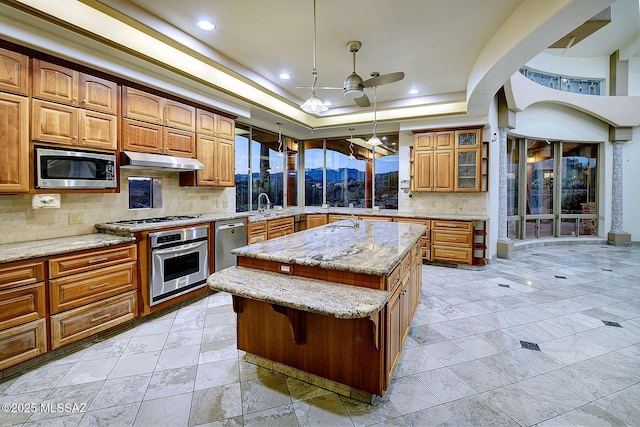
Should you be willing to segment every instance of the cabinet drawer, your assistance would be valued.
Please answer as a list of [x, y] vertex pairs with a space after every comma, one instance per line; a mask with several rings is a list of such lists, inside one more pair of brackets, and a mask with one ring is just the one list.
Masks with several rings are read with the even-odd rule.
[[266, 221], [261, 221], [257, 222], [254, 222], [248, 223], [248, 232], [249, 234], [260, 233], [264, 232], [267, 230], [267, 226]]
[[474, 223], [469, 221], [451, 221], [437, 220], [433, 220], [432, 225], [433, 229], [450, 229], [463, 230], [472, 231]]
[[126, 262], [136, 260], [137, 256], [135, 244], [129, 246], [105, 249], [58, 257], [49, 259], [49, 277], [54, 278], [82, 272], [102, 267]]
[[137, 305], [135, 291], [130, 292], [51, 316], [51, 340], [52, 350], [126, 322], [137, 317]]
[[5, 329], [41, 318], [46, 315], [45, 300], [45, 293], [44, 282], [23, 286], [2, 291], [0, 291], [0, 329]]
[[268, 220], [268, 231], [271, 231], [275, 229], [280, 228], [293, 227], [294, 222], [294, 218], [292, 217], [288, 217], [284, 218], [280, 218], [276, 219]]
[[254, 235], [253, 234], [248, 237], [248, 244], [251, 244], [266, 241], [267, 239], [266, 233], [262, 233]]
[[0, 370], [4, 369], [43, 354], [47, 352], [46, 329], [46, 320], [43, 318], [5, 330], [0, 331]]
[[471, 248], [472, 240], [472, 233], [468, 232], [451, 230], [442, 230], [434, 229], [433, 234], [433, 241], [434, 245], [436, 244], [458, 246]]
[[353, 217], [350, 215], [330, 214], [328, 216], [328, 222], [330, 223], [339, 221], [344, 220], [353, 220]]
[[136, 289], [135, 281], [136, 263], [130, 262], [113, 266], [50, 280], [50, 307], [53, 314], [93, 302], [128, 291]]
[[25, 261], [0, 265], [0, 290], [8, 289], [14, 287], [38, 282], [44, 280], [44, 261]]
[[439, 261], [452, 262], [462, 264], [471, 264], [472, 260], [472, 249], [468, 248], [442, 246], [434, 245], [432, 251], [433, 261]]

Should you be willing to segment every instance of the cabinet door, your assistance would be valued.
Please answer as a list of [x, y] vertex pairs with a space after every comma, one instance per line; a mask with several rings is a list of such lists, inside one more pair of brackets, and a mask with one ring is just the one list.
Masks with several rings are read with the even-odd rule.
[[47, 352], [46, 320], [43, 318], [8, 329], [0, 331], [0, 370], [18, 364]]
[[6, 290], [0, 292], [0, 329], [4, 329], [15, 326], [45, 317], [46, 313], [46, 308], [45, 289], [44, 282], [40, 282], [30, 285], [22, 286]]
[[212, 136], [216, 136], [216, 122], [217, 116], [215, 113], [205, 110], [197, 109], [196, 116], [197, 114], [196, 125], [196, 132], [200, 134], [204, 134]]
[[78, 91], [79, 102], [79, 106], [87, 109], [113, 115], [117, 114], [118, 87], [116, 83], [86, 74], [80, 74], [80, 83]]
[[326, 214], [307, 214], [306, 217], [306, 228], [308, 229], [327, 224], [328, 219]]
[[122, 88], [122, 103], [123, 117], [160, 125], [163, 125], [163, 114], [164, 110], [163, 103], [163, 98], [146, 92], [140, 91], [126, 86]]
[[434, 148], [434, 132], [428, 132], [426, 133], [422, 133], [414, 135], [414, 150], [424, 150], [426, 149], [430, 150]]
[[392, 295], [389, 300], [386, 307], [386, 321], [387, 329], [386, 334], [387, 338], [385, 343], [386, 345], [386, 364], [385, 369], [387, 376], [387, 384], [390, 382], [394, 368], [395, 368], [400, 356], [401, 348], [401, 288], [398, 288]]
[[459, 130], [455, 132], [455, 138], [456, 148], [460, 149], [479, 148], [481, 143], [482, 135], [482, 128], [477, 129]]
[[33, 99], [32, 130], [32, 139], [42, 141], [67, 145], [78, 145], [78, 109], [74, 107]]
[[433, 177], [434, 191], [447, 192], [452, 192], [454, 189], [453, 177], [454, 157], [454, 150], [436, 150], [434, 153], [434, 160], [433, 164], [434, 170]]
[[78, 129], [79, 131], [80, 145], [87, 147], [114, 150], [117, 148], [117, 116], [81, 109], [79, 110], [79, 122]]
[[230, 118], [225, 117], [220, 115], [216, 115], [216, 135], [222, 138], [234, 139], [235, 135], [235, 120]]
[[471, 150], [456, 150], [455, 179], [455, 191], [465, 192], [463, 191], [474, 192], [480, 190], [480, 162], [479, 150], [475, 149]]
[[231, 187], [235, 186], [235, 145], [234, 140], [221, 139], [217, 139], [216, 150], [214, 160], [216, 172], [217, 185], [223, 187]]
[[165, 127], [163, 130], [163, 153], [169, 155], [194, 158], [196, 157], [196, 142], [195, 133]]
[[0, 193], [15, 193], [28, 191], [29, 187], [28, 171], [29, 167], [29, 123], [28, 98], [16, 95], [0, 93], [0, 131], [2, 148], [0, 154]]
[[414, 154], [414, 191], [433, 191], [433, 151], [416, 151]]
[[73, 106], [78, 106], [78, 97], [79, 73], [68, 68], [35, 59], [33, 61], [33, 97]]
[[453, 149], [455, 145], [455, 131], [441, 131], [435, 133], [434, 140], [434, 149]]
[[123, 119], [122, 124], [121, 150], [127, 150], [139, 152], [162, 154], [162, 148], [163, 130], [162, 126], [128, 119]]
[[0, 91], [7, 92], [27, 96], [29, 93], [28, 79], [29, 75], [28, 57], [24, 55], [4, 49], [0, 49]]
[[196, 158], [205, 166], [204, 170], [196, 171], [196, 186], [216, 186], [216, 172], [214, 167], [216, 146], [216, 138], [211, 136], [197, 135], [197, 141]]
[[196, 109], [188, 105], [170, 100], [164, 100], [164, 125], [170, 127], [187, 131], [194, 132], [196, 129]]

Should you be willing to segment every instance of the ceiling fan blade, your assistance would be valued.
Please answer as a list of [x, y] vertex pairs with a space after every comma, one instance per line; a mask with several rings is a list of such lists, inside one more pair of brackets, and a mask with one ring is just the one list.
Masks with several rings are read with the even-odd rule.
[[365, 93], [364, 95], [358, 98], [355, 98], [354, 100], [358, 106], [362, 107], [366, 107], [370, 106], [370, 101], [367, 95]]
[[[343, 88], [342, 87], [322, 86], [315, 86], [315, 89], [334, 90], [343, 90]], [[305, 85], [307, 86], [294, 86], [295, 89], [310, 89], [314, 87], [310, 85]]]
[[404, 76], [404, 72], [395, 72], [393, 73], [389, 73], [377, 76], [366, 80], [362, 83], [364, 87], [370, 87], [379, 86], [395, 82], [403, 79], [405, 75]]

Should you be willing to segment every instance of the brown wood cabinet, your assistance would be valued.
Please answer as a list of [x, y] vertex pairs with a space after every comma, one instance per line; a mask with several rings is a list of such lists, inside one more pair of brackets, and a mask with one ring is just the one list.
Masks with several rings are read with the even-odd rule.
[[271, 239], [295, 233], [294, 232], [294, 216], [272, 219], [267, 221], [267, 239]]
[[114, 82], [76, 71], [69, 68], [34, 59], [33, 64], [33, 97], [39, 99], [112, 115], [117, 115], [118, 85]]
[[55, 349], [138, 317], [137, 294], [138, 287], [137, 276], [137, 255], [136, 246], [132, 244], [117, 247], [97, 249], [53, 257], [48, 260], [50, 289], [49, 302], [51, 314], [51, 347]]
[[250, 244], [265, 241], [267, 240], [267, 221], [249, 222], [247, 228], [248, 228], [247, 233], [247, 243]]
[[195, 158], [197, 153], [196, 146], [196, 109], [188, 105], [129, 87], [122, 87], [122, 121], [121, 150]]
[[126, 322], [137, 317], [137, 300], [135, 291], [129, 292], [59, 313], [51, 316], [51, 340], [52, 350]]
[[32, 140], [67, 145], [112, 150], [117, 149], [117, 120], [116, 116], [35, 99], [32, 104]]
[[20, 193], [29, 191], [29, 111], [28, 107], [29, 101], [27, 97], [0, 92], [0, 135], [2, 135], [2, 149], [0, 153], [0, 193]]
[[205, 165], [204, 170], [192, 172], [184, 172], [180, 174], [180, 186], [186, 186], [230, 187], [235, 186], [235, 144], [233, 140], [224, 139], [213, 136], [198, 134], [196, 142], [196, 158]]
[[34, 261], [28, 260], [9, 263], [0, 265], [0, 370], [25, 361], [44, 353], [47, 351], [46, 329], [46, 306], [44, 265], [43, 261]]
[[29, 96], [29, 91], [30, 76], [29, 67], [29, 58], [24, 55], [4, 49], [0, 49], [0, 92], [6, 92], [24, 96]]
[[306, 229], [308, 229], [316, 227], [327, 224], [328, 221], [327, 214], [307, 214], [305, 219], [306, 223]]
[[233, 140], [235, 136], [235, 120], [215, 113], [207, 110], [197, 109], [196, 113], [197, 117], [196, 133], [204, 135], [215, 136], [220, 138]]
[[432, 234], [432, 257], [433, 261], [438, 261], [451, 262], [461, 264], [473, 264], [474, 221], [456, 221], [434, 220], [432, 222], [433, 229]]
[[413, 191], [438, 192], [476, 192], [484, 190], [481, 182], [482, 164], [482, 127], [465, 129], [449, 130], [415, 133], [414, 138], [414, 144], [411, 154], [412, 158], [410, 168], [411, 187]]

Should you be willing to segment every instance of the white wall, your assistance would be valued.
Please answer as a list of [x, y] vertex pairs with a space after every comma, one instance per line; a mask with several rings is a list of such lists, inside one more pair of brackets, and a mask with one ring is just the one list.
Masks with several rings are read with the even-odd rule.
[[635, 57], [628, 60], [628, 96], [640, 96], [640, 58]]

